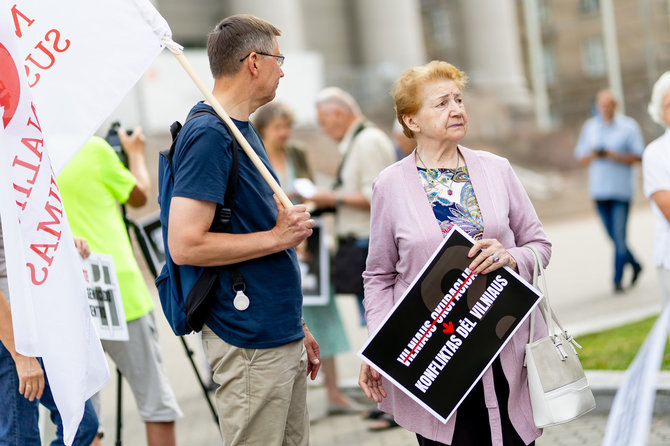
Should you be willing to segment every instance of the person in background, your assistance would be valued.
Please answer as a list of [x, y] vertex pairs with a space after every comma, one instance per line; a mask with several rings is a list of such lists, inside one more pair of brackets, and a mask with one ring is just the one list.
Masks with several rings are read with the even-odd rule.
[[305, 178], [313, 180], [312, 172], [308, 162], [307, 154], [303, 148], [295, 144], [289, 144], [294, 122], [294, 113], [288, 106], [281, 102], [273, 101], [259, 108], [253, 115], [252, 122], [261, 136], [269, 160], [279, 179], [280, 184], [291, 200], [297, 203], [304, 201], [294, 188], [294, 180], [298, 178]]
[[[51, 421], [56, 425], [56, 438], [50, 444], [54, 446], [64, 445], [62, 421], [54, 400], [41, 359], [23, 356], [15, 350], [13, 327], [11, 315], [6, 265], [2, 229], [0, 225], [0, 394], [2, 395], [0, 407], [0, 446], [42, 446], [38, 423], [39, 414], [38, 403], [49, 409]], [[89, 399], [85, 404], [83, 416], [73, 442], [73, 446], [87, 446], [93, 442], [98, 431], [98, 419], [90, 399]], [[84, 240], [75, 238], [75, 244], [82, 258], [86, 258], [90, 253], [88, 246]]]
[[[336, 87], [329, 87], [318, 93], [316, 101], [317, 117], [321, 131], [338, 143], [338, 149], [343, 158], [339, 167], [336, 182], [331, 191], [321, 190], [309, 199], [318, 208], [335, 208], [335, 232], [340, 245], [346, 242], [351, 242], [356, 246], [367, 251], [370, 229], [370, 201], [372, 193], [372, 182], [383, 169], [393, 163], [396, 158], [392, 143], [386, 134], [366, 119], [354, 98], [348, 93]], [[361, 323], [365, 324], [364, 311], [362, 305], [363, 295], [357, 295], [361, 314]], [[361, 265], [361, 275], [365, 265]]]
[[654, 243], [654, 263], [658, 271], [659, 286], [664, 304], [670, 301], [670, 70], [661, 75], [654, 85], [648, 109], [649, 114], [653, 121], [666, 128], [663, 135], [651, 142], [644, 151], [642, 163], [644, 194], [651, 200], [652, 208], [657, 220]]
[[[528, 246], [537, 248], [544, 265], [548, 264], [551, 247], [529, 198], [507, 160], [488, 152], [471, 150], [459, 144], [467, 134], [468, 121], [463, 94], [466, 74], [447, 62], [434, 61], [406, 70], [391, 88], [397, 116], [406, 136], [416, 139], [414, 153], [384, 170], [375, 181], [372, 200], [370, 248], [365, 274], [365, 305], [369, 333], [374, 333], [455, 224], [476, 240], [468, 255], [472, 260], [469, 268], [476, 274], [488, 274], [507, 265], [526, 280], [532, 280], [534, 256]], [[508, 342], [447, 423], [443, 424], [367, 364], [362, 364], [359, 382], [366, 395], [376, 401], [382, 411], [392, 414], [397, 423], [416, 434], [419, 445], [485, 445], [525, 446], [533, 443], [543, 433], [534, 423], [524, 365], [524, 351], [530, 335], [530, 325], [527, 319]], [[537, 317], [535, 335], [546, 334], [544, 321]]]
[[413, 138], [409, 138], [405, 135], [402, 127], [396, 119], [392, 127], [392, 132], [391, 136], [397, 160], [400, 160], [412, 153], [416, 146], [416, 143]]
[[614, 245], [614, 293], [624, 293], [623, 278], [624, 268], [629, 263], [632, 267], [631, 287], [636, 283], [642, 268], [629, 249], [626, 240], [626, 229], [630, 203], [634, 196], [634, 173], [632, 167], [641, 160], [644, 144], [638, 124], [632, 118], [616, 113], [617, 100], [611, 91], [606, 89], [598, 92], [596, 99], [597, 115], [588, 119], [583, 126], [574, 151], [575, 156], [583, 166], [589, 165], [589, 190], [605, 228]]
[[[282, 187], [296, 204], [305, 200], [295, 191], [294, 180], [298, 178], [306, 178], [313, 181], [313, 175], [305, 152], [300, 146], [290, 143], [292, 129], [294, 122], [294, 114], [288, 106], [280, 102], [270, 102], [254, 112], [253, 123], [261, 136], [271, 164], [278, 176]], [[350, 346], [331, 287], [328, 303], [322, 306], [303, 305], [303, 317], [311, 329], [313, 335], [319, 343], [321, 358], [321, 369], [324, 374], [324, 382], [327, 394], [328, 404], [327, 412], [331, 415], [361, 410], [361, 408], [349, 399], [337, 385], [337, 375], [335, 355], [349, 350]], [[298, 246], [298, 255], [301, 256], [301, 250]]]
[[[132, 389], [139, 412], [146, 429], [148, 446], [174, 446], [176, 442], [175, 420], [182, 415], [164, 369], [153, 310], [154, 304], [132, 250], [126, 227], [119, 209], [119, 203], [140, 207], [146, 203], [150, 187], [150, 180], [145, 161], [145, 145], [142, 131], [138, 128], [129, 136], [121, 128], [118, 133], [123, 147], [128, 156], [128, 169], [124, 166], [112, 147], [102, 138], [92, 137], [56, 178], [73, 235], [86, 239], [93, 252], [107, 254], [113, 257], [128, 329], [129, 341], [102, 340], [103, 349], [112, 358]], [[102, 409], [98, 403], [96, 410]]]

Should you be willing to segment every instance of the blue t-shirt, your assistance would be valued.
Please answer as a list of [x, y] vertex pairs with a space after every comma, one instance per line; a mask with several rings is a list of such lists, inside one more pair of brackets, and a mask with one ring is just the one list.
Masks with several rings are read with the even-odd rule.
[[[250, 306], [244, 311], [239, 311], [233, 305], [234, 293], [229, 268], [224, 267], [220, 273], [218, 287], [206, 323], [218, 336], [228, 343], [243, 348], [270, 348], [286, 344], [305, 337], [301, 322], [302, 301], [301, 278], [295, 248], [237, 264], [246, 284], [245, 294], [250, 298]], [[223, 204], [232, 161], [231, 151], [232, 137], [218, 118], [211, 115], [203, 115], [189, 122], [179, 134], [173, 159], [174, 173], [173, 196], [183, 197]], [[277, 212], [272, 190], [262, 177], [247, 155], [239, 148], [239, 174], [232, 221], [233, 233], [250, 233], [269, 230], [275, 227]], [[249, 122], [232, 120], [276, 179], [260, 137]], [[202, 272], [203, 267], [179, 266], [179, 273], [182, 284], [195, 282]], [[202, 103], [197, 103], [190, 112], [212, 107]]]
[[[641, 156], [644, 149], [644, 141], [638, 125], [632, 118], [616, 114], [611, 124], [607, 125], [601, 117], [597, 115], [587, 120], [582, 129], [575, 150], [575, 157], [580, 158], [586, 157], [591, 151], [601, 148], [621, 154], [632, 154]], [[631, 201], [634, 195], [635, 180], [632, 166], [603, 158], [596, 158], [589, 165], [589, 189], [591, 196], [594, 200], [614, 200]]]

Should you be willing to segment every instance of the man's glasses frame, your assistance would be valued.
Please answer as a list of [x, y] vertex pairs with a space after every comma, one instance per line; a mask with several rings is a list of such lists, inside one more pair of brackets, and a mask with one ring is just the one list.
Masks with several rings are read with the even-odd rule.
[[247, 58], [253, 53], [254, 53], [275, 58], [277, 59], [277, 64], [278, 62], [279, 67], [282, 67], [285, 59], [285, 55], [276, 55], [258, 51], [253, 51], [238, 61], [242, 62]]

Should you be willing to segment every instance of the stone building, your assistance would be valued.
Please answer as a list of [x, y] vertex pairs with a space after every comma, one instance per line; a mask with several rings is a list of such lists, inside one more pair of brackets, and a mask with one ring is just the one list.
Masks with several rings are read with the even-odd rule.
[[[578, 126], [590, 115], [596, 91], [609, 85], [607, 67], [607, 46], [604, 38], [602, 15], [603, 0], [537, 0], [541, 36], [544, 73], [546, 77], [551, 119], [554, 125], [571, 128]], [[661, 129], [648, 118], [646, 110], [653, 84], [660, 74], [670, 69], [670, 3], [666, 0], [611, 0], [613, 9], [623, 98], [626, 113], [636, 119], [642, 128], [647, 141], [658, 135]], [[524, 48], [527, 43], [526, 30], [519, 28]], [[518, 1], [519, 22], [523, 23], [522, 1]], [[529, 73], [527, 56], [524, 61], [526, 73]]]
[[[512, 156], [541, 159], [567, 166], [571, 163], [571, 150], [582, 122], [590, 115], [596, 90], [609, 86], [607, 46], [603, 25], [602, 4], [607, 1], [613, 11], [616, 48], [620, 64], [620, 82], [626, 113], [638, 120], [648, 141], [662, 131], [646, 117], [646, 109], [651, 87], [658, 76], [670, 68], [670, 0], [275, 0], [194, 0], [187, 2], [176, 0], [157, 0], [157, 7], [171, 25], [176, 40], [190, 47], [204, 47], [206, 33], [220, 18], [237, 13], [250, 13], [272, 21], [284, 31], [280, 44], [283, 52], [314, 52], [323, 55], [324, 84], [340, 86], [355, 95], [367, 115], [388, 130], [393, 119], [392, 102], [388, 93], [390, 85], [405, 68], [434, 59], [449, 60], [467, 73], [470, 79], [466, 97], [471, 125], [466, 144], [504, 147], [505, 153]], [[540, 72], [545, 87], [538, 90], [530, 65], [527, 2], [533, 2], [539, 30]], [[547, 126], [538, 128], [537, 97], [544, 97]]]
[[250, 13], [271, 21], [284, 31], [280, 44], [284, 52], [315, 51], [324, 55], [325, 85], [337, 85], [351, 92], [359, 100], [364, 111], [382, 125], [393, 120], [392, 102], [388, 92], [391, 84], [406, 68], [437, 58], [450, 61], [469, 74], [471, 115], [482, 115], [482, 120], [472, 119], [471, 134], [493, 137], [510, 130], [512, 119], [518, 114], [529, 115], [530, 98], [523, 69], [522, 51], [514, 0], [470, 0], [466, 1], [420, 0], [284, 0], [270, 2], [266, 0], [232, 0], [224, 2], [211, 0], [196, 0], [187, 3], [175, 0], [158, 0], [157, 6], [171, 25], [176, 40], [188, 46], [199, 47], [204, 45], [206, 32], [221, 18], [234, 13]]

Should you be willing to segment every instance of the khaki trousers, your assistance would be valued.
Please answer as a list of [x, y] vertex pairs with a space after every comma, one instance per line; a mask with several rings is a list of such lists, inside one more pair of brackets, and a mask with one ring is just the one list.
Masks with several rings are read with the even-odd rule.
[[219, 386], [216, 392], [216, 403], [220, 429], [226, 446], [268, 445], [309, 446], [309, 419], [306, 402], [306, 378], [307, 356], [302, 340], [296, 341], [279, 347], [266, 349], [246, 349], [233, 346], [222, 340], [205, 325], [202, 332], [203, 345], [206, 355], [214, 374], [213, 379]]

